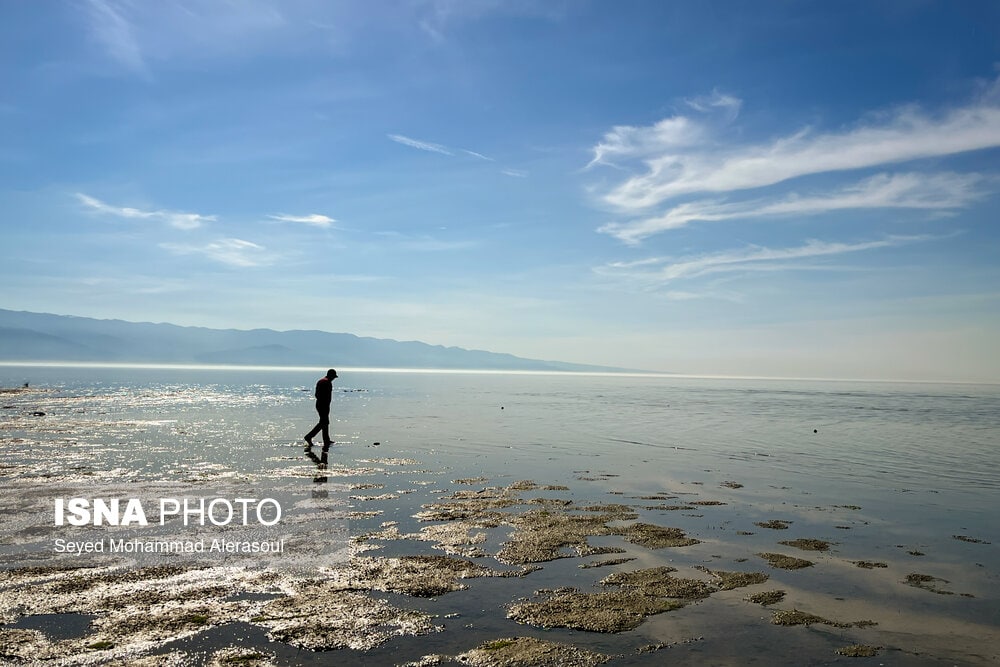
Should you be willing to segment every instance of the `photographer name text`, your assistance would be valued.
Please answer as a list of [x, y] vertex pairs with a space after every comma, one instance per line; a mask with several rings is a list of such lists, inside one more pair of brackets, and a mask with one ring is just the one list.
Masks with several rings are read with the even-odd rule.
[[199, 553], [248, 554], [283, 553], [285, 540], [235, 540], [213, 539], [209, 542], [203, 539], [195, 540], [170, 540], [108, 539], [75, 541], [60, 538], [53, 541], [54, 553], [68, 554], [117, 553], [140, 554], [160, 553], [177, 554]]

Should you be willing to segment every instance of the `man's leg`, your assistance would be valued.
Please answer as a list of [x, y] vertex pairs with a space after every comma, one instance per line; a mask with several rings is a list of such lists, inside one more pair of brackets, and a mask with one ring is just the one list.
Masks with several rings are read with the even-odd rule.
[[322, 428], [322, 423], [317, 423], [305, 436], [304, 438], [307, 444], [307, 448], [313, 445], [312, 439]]
[[322, 431], [324, 436], [324, 443], [328, 443], [329, 409], [323, 410], [321, 407], [317, 406], [317, 410], [319, 417], [319, 421], [308, 434], [304, 438], [309, 448], [313, 445], [312, 438]]
[[332, 443], [329, 433], [329, 408], [325, 412], [320, 412], [320, 422], [323, 438], [323, 444], [324, 448], [328, 448]]

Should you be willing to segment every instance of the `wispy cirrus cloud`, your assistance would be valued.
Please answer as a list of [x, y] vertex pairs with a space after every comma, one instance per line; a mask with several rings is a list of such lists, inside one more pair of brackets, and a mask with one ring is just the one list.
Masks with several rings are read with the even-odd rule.
[[84, 6], [87, 13], [87, 29], [94, 40], [101, 45], [110, 57], [128, 70], [146, 76], [148, 72], [143, 54], [131, 23], [125, 16], [120, 5], [104, 0], [87, 0]]
[[393, 134], [388, 134], [387, 137], [394, 142], [420, 150], [451, 156], [455, 155], [452, 151], [441, 145], [410, 138], [403, 135]]
[[487, 161], [494, 162], [495, 159], [477, 152], [465, 149], [460, 149], [462, 152], [477, 158]]
[[660, 285], [720, 273], [759, 271], [805, 270], [822, 268], [813, 263], [794, 263], [798, 261], [868, 251], [933, 240], [941, 237], [927, 235], [889, 236], [878, 240], [850, 243], [810, 240], [799, 246], [780, 248], [750, 246], [741, 249], [676, 258], [656, 257], [628, 262], [613, 262], [594, 269], [600, 275], [626, 279], [652, 285]]
[[316, 35], [315, 20], [330, 14], [328, 21], [333, 22], [343, 14], [339, 8], [318, 3], [283, 3], [270, 0], [242, 0], [236, 12], [229, 4], [205, 0], [189, 0], [185, 2], [135, 2], [131, 0], [84, 0], [80, 5], [84, 30], [108, 59], [128, 72], [149, 78], [155, 65], [168, 62], [217, 57], [246, 57], [266, 50], [300, 48], [304, 40], [314, 39], [318, 48], [324, 48], [324, 37]]
[[[677, 196], [708, 192], [730, 192], [768, 186], [801, 176], [874, 167], [930, 157], [937, 157], [1000, 146], [1000, 106], [983, 103], [957, 109], [935, 119], [914, 108], [900, 110], [881, 123], [858, 126], [846, 132], [819, 134], [804, 130], [765, 144], [719, 149], [697, 143], [690, 151], [664, 150], [670, 146], [653, 145], [645, 138], [617, 149], [621, 155], [645, 155], [645, 173], [630, 177], [605, 194], [604, 201], [626, 210], [643, 210]], [[599, 145], [594, 150], [596, 158], [609, 150]], [[691, 119], [673, 118], [672, 123], [693, 123]], [[643, 128], [629, 128], [632, 134], [645, 135]], [[694, 136], [707, 130], [695, 123]]]
[[587, 168], [599, 165], [617, 166], [618, 160], [632, 160], [658, 157], [669, 151], [679, 151], [692, 148], [708, 142], [713, 134], [713, 127], [720, 122], [719, 111], [723, 122], [733, 121], [743, 103], [738, 98], [715, 91], [712, 95], [687, 100], [686, 104], [702, 115], [697, 118], [679, 115], [663, 119], [650, 126], [614, 126], [592, 150], [594, 155]]
[[504, 15], [523, 18], [557, 21], [562, 17], [566, 10], [562, 3], [548, 2], [538, 2], [534, 0], [417, 0], [410, 4], [416, 15], [417, 25], [436, 42], [445, 42], [449, 30], [466, 23], [476, 21], [492, 15]]
[[76, 193], [76, 198], [84, 205], [95, 212], [127, 219], [145, 219], [165, 222], [174, 228], [188, 230], [200, 227], [203, 223], [215, 221], [217, 216], [174, 211], [158, 210], [149, 211], [130, 207], [124, 207], [111, 205], [91, 196], [81, 193]]
[[387, 138], [397, 143], [416, 149], [445, 155], [453, 157], [460, 153], [465, 154], [486, 161], [495, 162], [494, 158], [488, 156], [478, 152], [462, 148], [455, 149], [444, 145], [420, 140], [397, 134], [386, 134]]
[[160, 247], [177, 255], [201, 255], [213, 261], [234, 267], [245, 268], [268, 265], [273, 259], [266, 255], [264, 246], [245, 240], [234, 238], [223, 238], [202, 245], [167, 243], [160, 244]]
[[715, 222], [735, 219], [811, 215], [856, 209], [898, 208], [949, 211], [964, 207], [986, 196], [988, 185], [996, 185], [997, 179], [974, 174], [939, 173], [935, 174], [902, 173], [898, 174], [880, 174], [830, 192], [806, 196], [793, 193], [780, 198], [745, 201], [727, 203], [714, 200], [698, 200], [677, 205], [658, 215], [635, 219], [622, 223], [608, 223], [597, 230], [633, 245], [650, 236], [668, 230], [681, 228], [693, 222]]
[[312, 214], [299, 216], [286, 214], [268, 215], [269, 218], [277, 221], [299, 223], [318, 227], [327, 228], [334, 224], [336, 220], [328, 216], [320, 214]]
[[[628, 219], [604, 225], [600, 230], [629, 243], [691, 223], [795, 214], [810, 215], [837, 210], [871, 208], [960, 209], [996, 189], [997, 179], [979, 174], [931, 173], [884, 173], [846, 186], [842, 182], [807, 195], [787, 194], [734, 202], [734, 195], [781, 184], [802, 177], [884, 168], [926, 158], [941, 158], [967, 152], [1000, 147], [1000, 103], [993, 87], [980, 98], [938, 114], [930, 114], [913, 105], [863, 119], [845, 131], [819, 132], [806, 128], [762, 143], [727, 143], [725, 127], [735, 119], [742, 104], [737, 98], [721, 93], [686, 101], [691, 113], [677, 114], [647, 126], [614, 126], [593, 148], [589, 168], [605, 165], [631, 172], [599, 193], [600, 199]], [[714, 199], [676, 202], [694, 195], [710, 195]]]

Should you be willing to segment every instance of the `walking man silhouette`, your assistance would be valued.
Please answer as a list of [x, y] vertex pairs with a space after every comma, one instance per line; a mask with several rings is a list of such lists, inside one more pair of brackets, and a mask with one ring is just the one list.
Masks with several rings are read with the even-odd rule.
[[320, 420], [304, 438], [307, 444], [305, 449], [308, 451], [313, 445], [312, 438], [322, 431], [324, 451], [328, 449], [332, 443], [329, 434], [329, 417], [332, 394], [332, 381], [338, 377], [336, 369], [329, 369], [324, 377], [317, 381], [315, 390], [316, 408]]

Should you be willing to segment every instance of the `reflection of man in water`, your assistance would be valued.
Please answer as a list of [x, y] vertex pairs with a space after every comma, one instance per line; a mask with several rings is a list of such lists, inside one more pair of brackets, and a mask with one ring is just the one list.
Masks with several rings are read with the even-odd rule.
[[[314, 462], [317, 466], [317, 471], [316, 475], [313, 479], [314, 484], [322, 485], [327, 483], [327, 478], [328, 450], [324, 447], [322, 451], [321, 457], [318, 457], [308, 446], [306, 449], [306, 456]], [[328, 498], [328, 493], [324, 487], [317, 487], [318, 490], [313, 490], [311, 495], [313, 499], [322, 498]]]
[[332, 394], [332, 383], [338, 376], [335, 369], [329, 369], [326, 375], [317, 382], [315, 391], [316, 407], [319, 417], [318, 423], [304, 438], [307, 443], [306, 450], [313, 446], [312, 438], [321, 431], [323, 436], [323, 449], [327, 449], [332, 443], [329, 434], [329, 417]]

